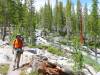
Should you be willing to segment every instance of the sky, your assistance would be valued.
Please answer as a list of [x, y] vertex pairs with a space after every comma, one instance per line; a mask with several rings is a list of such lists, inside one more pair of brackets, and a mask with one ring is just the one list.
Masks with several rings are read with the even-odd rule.
[[[35, 7], [37, 11], [42, 7], [44, 6], [45, 2], [49, 1], [47, 0], [35, 0]], [[92, 1], [93, 0], [80, 0], [83, 7], [84, 7], [85, 3], [87, 3], [89, 9], [91, 9]], [[52, 6], [52, 8], [54, 8], [56, 0], [50, 0], [50, 2]], [[62, 1], [64, 6], [66, 5], [67, 0], [60, 0], [58, 1]], [[77, 0], [71, 0], [71, 1], [76, 7]], [[99, 4], [99, 9], [100, 7], [100, 0], [98, 0]]]
[[[35, 6], [36, 10], [39, 10], [43, 5], [44, 7], [45, 2], [49, 1], [47, 0], [35, 0]], [[91, 0], [81, 0], [81, 2], [82, 4], [89, 3], [91, 4]], [[56, 0], [50, 0], [50, 2], [53, 8], [55, 5]], [[65, 7], [67, 0], [60, 0], [58, 1], [62, 1]], [[76, 5], [77, 0], [71, 0], [74, 5]]]

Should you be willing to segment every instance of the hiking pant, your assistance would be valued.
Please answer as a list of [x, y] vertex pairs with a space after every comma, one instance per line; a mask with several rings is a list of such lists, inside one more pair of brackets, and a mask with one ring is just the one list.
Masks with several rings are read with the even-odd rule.
[[19, 68], [19, 66], [21, 55], [23, 53], [19, 52], [23, 49], [19, 48], [15, 48], [14, 53], [14, 63], [13, 67], [15, 68], [15, 67]]

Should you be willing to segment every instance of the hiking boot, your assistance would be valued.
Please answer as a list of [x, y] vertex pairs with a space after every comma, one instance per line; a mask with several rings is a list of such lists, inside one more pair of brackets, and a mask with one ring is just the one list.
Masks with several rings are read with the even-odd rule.
[[19, 66], [17, 66], [17, 68], [18, 70]]
[[13, 65], [13, 72], [16, 68], [15, 65], [14, 67]]
[[12, 67], [15, 68], [15, 65]]

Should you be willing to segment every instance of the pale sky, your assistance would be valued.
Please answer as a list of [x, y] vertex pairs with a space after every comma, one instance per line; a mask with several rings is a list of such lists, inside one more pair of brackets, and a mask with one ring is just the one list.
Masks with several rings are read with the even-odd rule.
[[[44, 6], [45, 2], [49, 1], [47, 0], [35, 0], [35, 4], [33, 5], [35, 5], [35, 9], [38, 11], [40, 8]], [[90, 9], [91, 11], [91, 8], [92, 0], [80, 0], [83, 7], [85, 4], [86, 3], [87, 3], [89, 11]], [[56, 0], [50, 0], [50, 2], [53, 8], [55, 5]], [[66, 5], [67, 0], [60, 0], [58, 1], [62, 1], [64, 6]], [[76, 7], [77, 0], [71, 0], [71, 1]], [[100, 7], [100, 0], [98, 0], [99, 4], [99, 9]], [[100, 12], [99, 11], [99, 13], [100, 13]]]
[[[36, 10], [38, 10], [42, 7], [44, 6], [45, 2], [49, 1], [47, 0], [35, 0], [35, 6]], [[50, 4], [51, 4], [53, 8], [55, 4], [55, 2], [56, 0], [50, 0]]]

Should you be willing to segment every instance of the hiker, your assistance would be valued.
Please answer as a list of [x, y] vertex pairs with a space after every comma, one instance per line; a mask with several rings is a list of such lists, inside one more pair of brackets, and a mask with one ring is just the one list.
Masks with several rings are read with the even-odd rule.
[[14, 63], [13, 68], [16, 69], [14, 68], [19, 68], [20, 58], [21, 58], [21, 54], [23, 54], [23, 50], [22, 49], [23, 45], [23, 41], [21, 40], [21, 36], [19, 35], [17, 35], [15, 40], [13, 42], [13, 49], [14, 59]]

